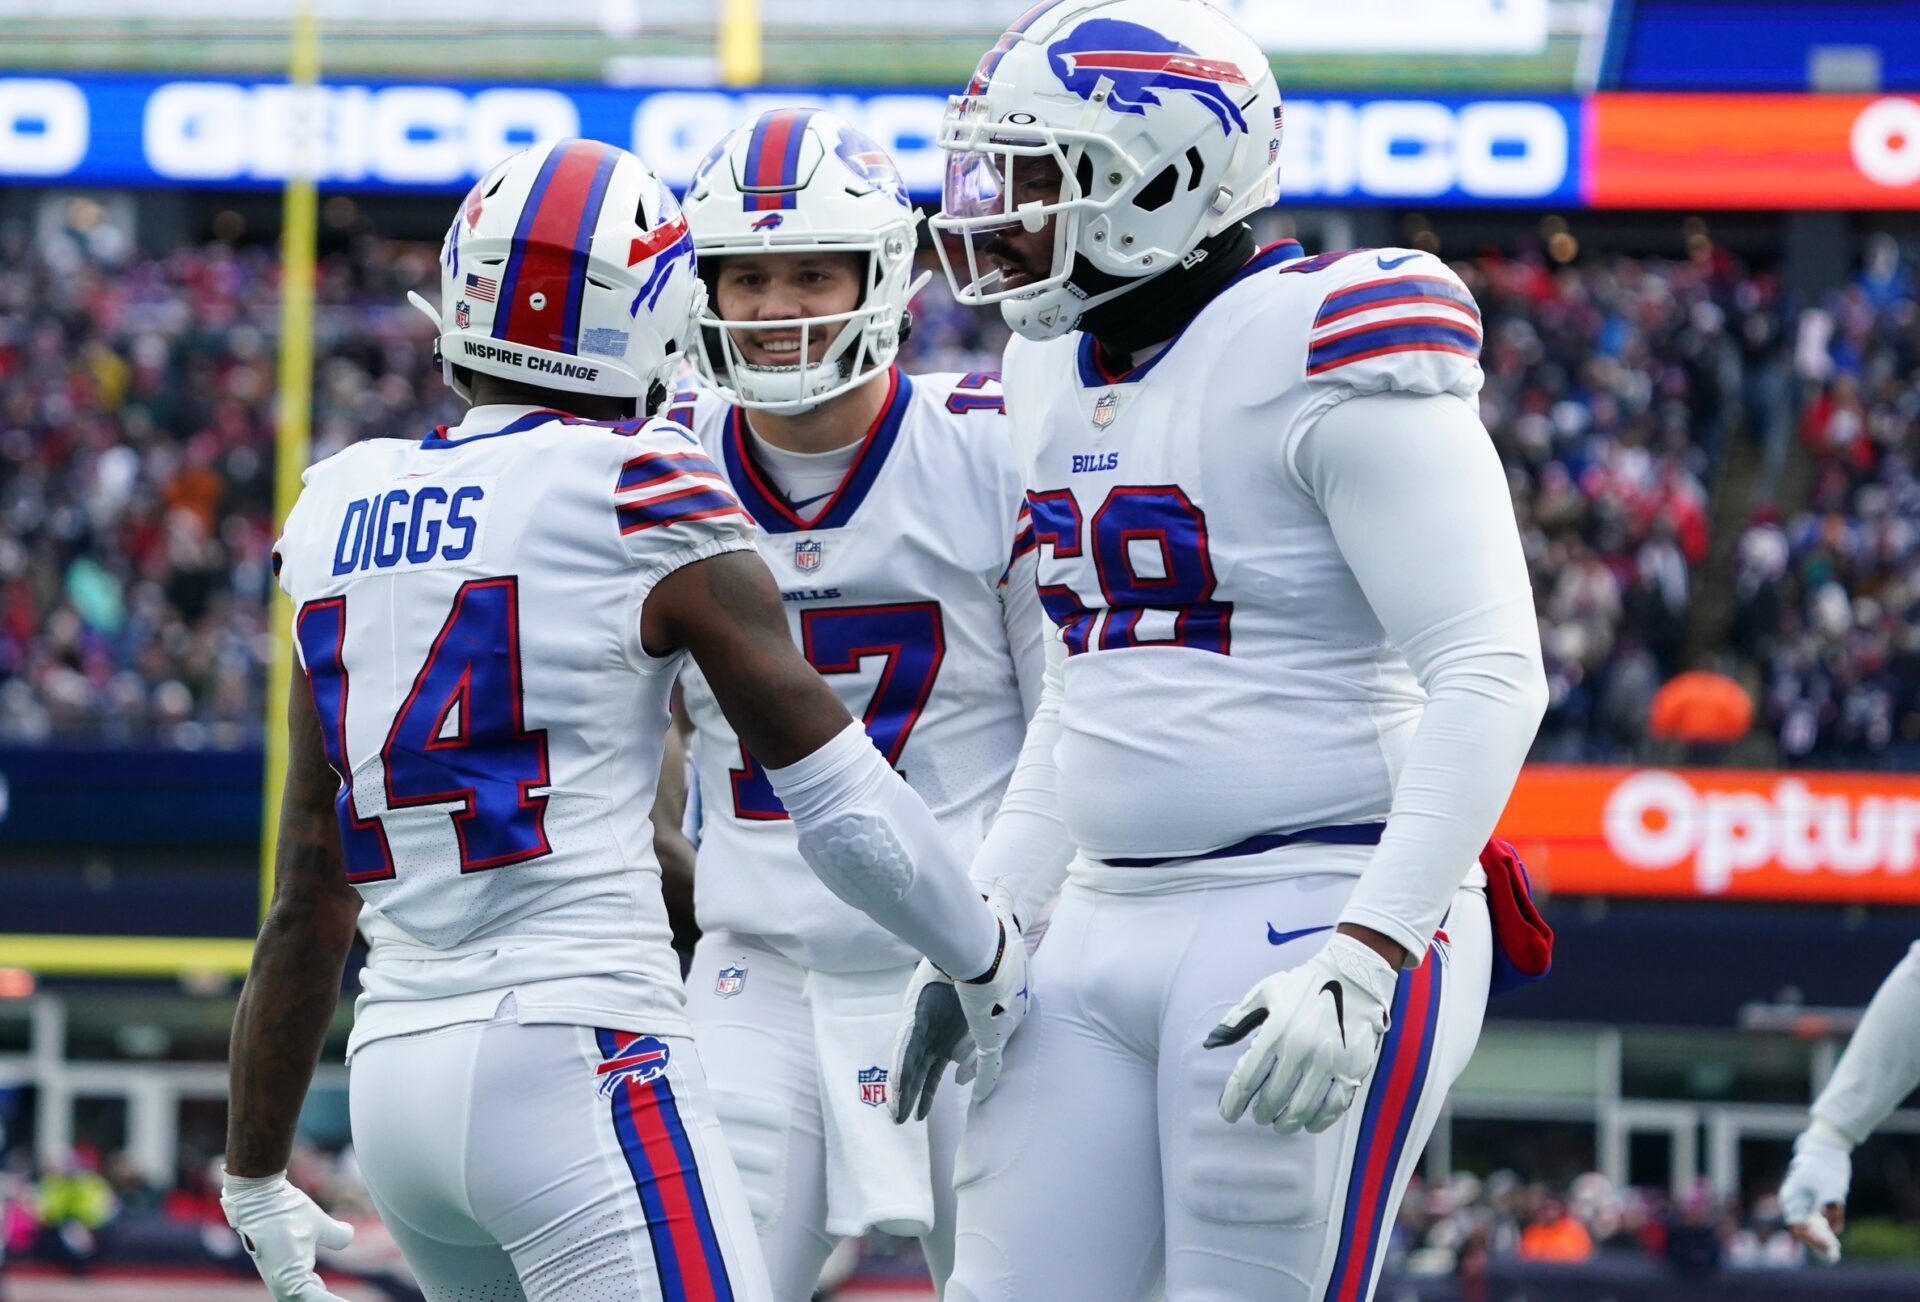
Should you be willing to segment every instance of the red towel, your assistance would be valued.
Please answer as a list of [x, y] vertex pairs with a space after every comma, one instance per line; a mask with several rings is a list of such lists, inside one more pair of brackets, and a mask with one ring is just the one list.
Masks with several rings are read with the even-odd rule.
[[1544, 978], [1551, 968], [1554, 934], [1534, 904], [1525, 867], [1515, 849], [1502, 839], [1491, 839], [1479, 857], [1488, 881], [1487, 890], [1494, 945], [1490, 994], [1497, 995]]

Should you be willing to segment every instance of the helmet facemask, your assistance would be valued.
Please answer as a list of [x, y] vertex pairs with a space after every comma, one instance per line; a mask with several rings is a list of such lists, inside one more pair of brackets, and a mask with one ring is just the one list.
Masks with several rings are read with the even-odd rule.
[[[891, 231], [848, 233], [845, 237], [796, 233], [785, 250], [778, 235], [735, 249], [705, 247], [702, 251], [702, 280], [712, 282], [699, 321], [697, 364], [704, 380], [732, 402], [746, 408], [779, 412], [802, 412], [856, 388], [891, 366], [910, 320], [904, 305], [930, 278], [926, 273], [908, 283], [912, 257], [911, 226], [903, 223]], [[720, 316], [718, 276], [728, 256], [792, 257], [821, 252], [846, 252], [861, 255], [862, 290], [854, 307], [840, 312], [792, 318], [731, 319]], [[749, 361], [741, 339], [776, 332], [799, 332], [793, 365], [759, 365]], [[823, 335], [831, 338], [817, 359], [811, 355]]]

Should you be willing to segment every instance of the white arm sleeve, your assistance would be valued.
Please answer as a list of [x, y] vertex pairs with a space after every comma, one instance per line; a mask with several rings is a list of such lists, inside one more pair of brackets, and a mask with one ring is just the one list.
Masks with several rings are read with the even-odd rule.
[[975, 857], [971, 874], [975, 885], [985, 893], [997, 883], [1005, 886], [1013, 898], [1015, 915], [1029, 927], [1062, 884], [1075, 850], [1059, 813], [1054, 752], [1060, 733], [1060, 712], [1066, 651], [1057, 630], [1049, 623], [1043, 631], [1044, 671], [1038, 704], [1030, 719], [1024, 743], [995, 820]]
[[1037, 552], [1030, 550], [1012, 560], [1000, 589], [1003, 624], [1022, 701], [1023, 712], [1030, 721], [1041, 701], [1047, 669], [1046, 635], [1052, 627], [1039, 601], [1037, 586]]
[[1920, 943], [1916, 943], [1880, 986], [1826, 1086], [1812, 1106], [1813, 1117], [1832, 1126], [1854, 1145], [1864, 1141], [1920, 1082]]
[[963, 864], [920, 797], [892, 770], [859, 723], [852, 722], [829, 742], [790, 766], [766, 770], [773, 789], [790, 816], [803, 858], [834, 895], [864, 912], [952, 977], [967, 980], [989, 971], [1000, 943], [1000, 923], [970, 882]]
[[1406, 658], [1429, 699], [1397, 778], [1385, 834], [1340, 920], [1377, 930], [1407, 948], [1409, 965], [1420, 963], [1460, 883], [1493, 831], [1546, 708], [1546, 686], [1530, 587], [1505, 476], [1487, 433], [1469, 403], [1455, 396], [1381, 393], [1349, 399], [1322, 415], [1297, 443], [1293, 466], [1326, 515], [1344, 558], [1386, 633]]

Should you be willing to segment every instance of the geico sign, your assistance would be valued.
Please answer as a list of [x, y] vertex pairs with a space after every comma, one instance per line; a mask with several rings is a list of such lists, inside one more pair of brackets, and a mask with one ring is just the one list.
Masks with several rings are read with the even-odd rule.
[[1767, 790], [1702, 790], [1676, 772], [1646, 771], [1623, 779], [1605, 800], [1602, 828], [1607, 846], [1623, 863], [1642, 870], [1667, 870], [1692, 860], [1695, 888], [1702, 894], [1726, 894], [1737, 875], [1774, 866], [1793, 874], [1909, 874], [1920, 860], [1920, 799], [1891, 795], [1815, 794], [1803, 781], [1783, 777]]
[[435, 86], [323, 87], [303, 93], [285, 85], [181, 80], [157, 86], [146, 105], [142, 134], [147, 163], [161, 177], [184, 181], [278, 179], [291, 170], [295, 126], [302, 112], [314, 113], [314, 173], [317, 179], [342, 182], [368, 180], [401, 185], [455, 185], [535, 141], [579, 134], [578, 112], [567, 94], [551, 89], [507, 88], [472, 92]]
[[1334, 198], [1355, 194], [1385, 198], [1432, 198], [1458, 191], [1477, 199], [1506, 200], [1545, 197], [1558, 191], [1567, 181], [1571, 145], [1566, 117], [1549, 104], [1523, 101], [1493, 101], [1456, 105], [1420, 100], [1306, 101], [1286, 104], [1281, 167], [1281, 195]]
[[83, 90], [73, 83], [54, 78], [0, 78], [0, 175], [27, 176], [61, 176], [74, 170], [85, 156], [89, 142], [89, 106]]
[[1900, 98], [1885, 98], [1870, 103], [1857, 115], [1850, 133], [1850, 148], [1855, 165], [1868, 180], [1890, 188], [1908, 187], [1920, 182], [1920, 101]]

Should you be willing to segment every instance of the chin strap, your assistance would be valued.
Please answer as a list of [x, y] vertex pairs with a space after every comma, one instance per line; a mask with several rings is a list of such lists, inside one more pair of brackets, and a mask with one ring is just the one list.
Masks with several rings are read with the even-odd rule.
[[1189, 323], [1256, 251], [1252, 227], [1243, 222], [1205, 240], [1176, 265], [1160, 274], [1132, 281], [1099, 271], [1077, 256], [1070, 284], [1094, 298], [1131, 283], [1132, 288], [1085, 311], [1078, 328], [1093, 335], [1111, 359], [1119, 360], [1168, 339]]

